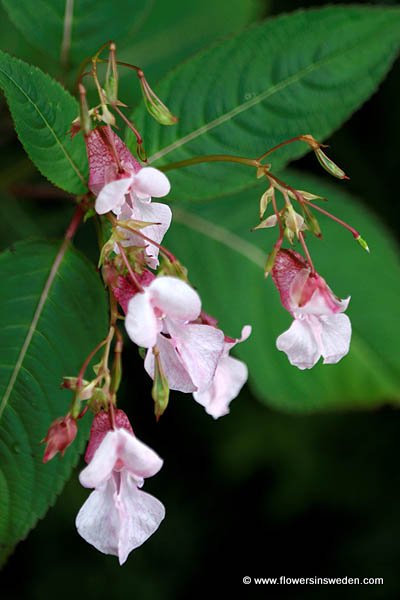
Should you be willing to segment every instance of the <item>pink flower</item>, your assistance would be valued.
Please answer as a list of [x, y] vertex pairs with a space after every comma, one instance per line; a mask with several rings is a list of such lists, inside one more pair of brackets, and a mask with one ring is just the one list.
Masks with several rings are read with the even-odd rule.
[[205, 407], [206, 412], [216, 419], [229, 413], [229, 405], [232, 400], [237, 397], [240, 391], [247, 380], [248, 374], [248, 370], [246, 364], [239, 360], [229, 356], [230, 350], [238, 343], [245, 341], [251, 335], [251, 326], [245, 326], [242, 330], [242, 334], [240, 339], [225, 338], [224, 349], [217, 366], [214, 377], [209, 387], [202, 392], [194, 392], [192, 397], [200, 404]]
[[185, 392], [204, 391], [211, 385], [220, 357], [224, 349], [224, 337], [223, 332], [209, 325], [193, 323], [199, 317], [201, 310], [201, 300], [197, 293], [188, 284], [177, 278], [167, 276], [155, 278], [143, 293], [138, 293], [129, 301], [125, 324], [128, 335], [137, 345], [149, 349], [145, 361], [145, 369], [152, 378], [154, 374], [154, 356], [152, 348], [157, 346], [161, 366], [171, 389]]
[[[87, 150], [89, 162], [89, 189], [97, 196], [95, 206], [97, 213], [104, 214], [110, 211], [114, 212], [120, 221], [132, 219], [153, 224], [141, 229], [145, 235], [159, 244], [170, 226], [172, 214], [168, 205], [151, 202], [151, 197], [162, 197], [168, 194], [170, 190], [170, 183], [164, 173], [152, 167], [142, 167], [131, 154], [120, 138], [114, 133], [110, 127], [105, 126], [96, 128], [89, 133], [86, 139]], [[156, 268], [158, 264], [158, 248], [139, 236], [119, 228], [120, 233], [124, 232], [125, 240], [121, 243], [125, 246], [145, 246], [148, 263], [151, 268]]]
[[287, 355], [291, 364], [301, 369], [307, 369], [313, 367], [322, 355], [325, 364], [335, 364], [348, 353], [351, 339], [351, 324], [349, 318], [343, 314], [349, 303], [350, 297], [344, 300], [337, 298], [321, 276], [316, 273], [312, 273], [308, 265], [300, 255], [291, 250], [282, 250], [278, 253], [272, 273], [273, 280], [279, 291], [283, 306], [294, 316], [294, 321], [289, 329], [277, 338], [277, 349], [284, 351]]
[[66, 449], [74, 440], [77, 434], [77, 429], [78, 431], [76, 420], [69, 415], [56, 419], [51, 425], [43, 442], [47, 444], [43, 458], [43, 464], [50, 460], [59, 452], [63, 455]]
[[116, 411], [116, 429], [111, 429], [107, 413], [100, 413], [96, 416], [92, 426], [91, 435], [86, 458], [91, 459], [88, 465], [80, 474], [80, 482], [84, 487], [95, 488], [78, 513], [76, 520], [76, 526], [79, 534], [89, 543], [103, 553], [118, 556], [121, 565], [125, 562], [130, 552], [146, 541], [159, 526], [165, 515], [165, 509], [161, 502], [151, 495], [140, 490], [145, 478], [153, 476], [161, 469], [163, 461], [155, 452], [136, 438], [125, 414], [121, 411]]

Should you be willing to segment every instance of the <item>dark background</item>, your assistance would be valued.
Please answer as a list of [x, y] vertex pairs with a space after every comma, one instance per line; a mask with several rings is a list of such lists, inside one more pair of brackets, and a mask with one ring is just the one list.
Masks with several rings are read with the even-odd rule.
[[[240, 597], [260, 594], [273, 598], [374, 598], [397, 599], [400, 595], [400, 479], [398, 466], [400, 414], [389, 406], [371, 412], [298, 416], [276, 413], [259, 404], [247, 389], [232, 405], [231, 415], [215, 422], [189, 397], [174, 393], [167, 412], [157, 426], [153, 418], [149, 382], [143, 378], [141, 361], [132, 346], [125, 355], [125, 379], [121, 405], [133, 421], [136, 434], [159, 452], [166, 464], [156, 479], [147, 481], [145, 489], [161, 499], [167, 507], [167, 518], [157, 533], [120, 568], [116, 558], [99, 554], [79, 537], [74, 526], [75, 517], [87, 494], [74, 476], [50, 513], [17, 549], [1, 575], [1, 600], [57, 598], [108, 598], [181, 599], [235, 592]], [[338, 160], [352, 175], [347, 188], [365, 200], [396, 234], [398, 225], [398, 141], [400, 137], [399, 88], [400, 64], [396, 65], [376, 95], [329, 141]], [[38, 218], [41, 230], [53, 236], [61, 233], [70, 206], [61, 199], [37, 202], [17, 189], [9, 192], [13, 215], [2, 205], [2, 246], [18, 238], [25, 224], [29, 230]], [[344, 577], [384, 577], [384, 586], [244, 586], [241, 579], [246, 575], [260, 577], [301, 576]], [[0, 116], [0, 154], [11, 166], [21, 160], [21, 152], [12, 132], [7, 111], [3, 103]], [[284, 0], [267, 3], [264, 14], [273, 14], [328, 3]], [[29, 183], [35, 176], [23, 161], [20, 181]], [[314, 160], [305, 157], [297, 165], [311, 171], [315, 169]], [[148, 402], [132, 400], [142, 392]], [[77, 239], [82, 246], [88, 242], [82, 236]]]

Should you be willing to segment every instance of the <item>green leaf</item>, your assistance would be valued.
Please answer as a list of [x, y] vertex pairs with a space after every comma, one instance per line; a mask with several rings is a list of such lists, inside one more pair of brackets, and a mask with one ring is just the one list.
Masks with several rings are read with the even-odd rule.
[[[150, 162], [158, 166], [200, 155], [225, 153], [251, 157], [258, 156], [271, 147], [294, 136], [309, 133], [322, 140], [333, 132], [373, 93], [393, 62], [400, 43], [400, 9], [357, 6], [334, 6], [299, 12], [269, 20], [201, 53], [172, 72], [156, 89], [157, 94], [180, 120], [175, 127], [162, 128], [146, 115], [143, 106], [134, 113], [133, 118], [143, 135]], [[241, 165], [213, 164], [211, 168], [205, 164], [170, 172], [173, 188], [180, 199], [203, 199], [238, 191], [252, 184], [256, 175]], [[309, 149], [303, 144], [297, 143], [279, 150], [272, 158], [274, 169], [282, 168], [288, 161], [300, 157]], [[128, 143], [134, 148], [133, 136], [128, 132]]]
[[329, 198], [328, 209], [357, 227], [368, 242], [371, 249], [370, 256], [362, 250], [347, 231], [321, 215], [319, 219], [324, 235], [324, 240], [309, 239], [309, 244], [316, 267], [339, 297], [352, 296], [348, 312], [352, 322], [353, 334], [350, 353], [337, 365], [319, 365], [308, 371], [301, 371], [290, 365], [286, 355], [275, 348], [276, 337], [290, 326], [292, 319], [282, 306], [271, 278], [264, 280], [263, 271], [267, 255], [278, 234], [271, 230], [249, 231], [258, 221], [258, 201], [264, 188], [258, 187], [204, 205], [174, 206], [174, 225], [168, 235], [167, 244], [189, 268], [190, 279], [202, 296], [204, 309], [220, 320], [220, 324], [229, 336], [238, 337], [244, 324], [252, 324], [253, 332], [249, 340], [237, 347], [237, 354], [249, 365], [251, 386], [263, 402], [283, 410], [301, 412], [370, 407], [387, 401], [399, 403], [400, 397], [400, 355], [398, 351], [399, 323], [394, 317], [398, 312], [398, 299], [400, 295], [400, 272], [396, 249], [383, 225], [339, 185], [332, 186], [312, 177], [297, 173], [286, 173], [281, 176], [300, 189], [308, 190]]
[[0, 563], [4, 561], [16, 543], [23, 538], [54, 502], [77, 462], [90, 424], [87, 418], [81, 420], [79, 438], [67, 449], [63, 459], [56, 458], [44, 465], [42, 459], [44, 448], [39, 443], [45, 436], [51, 421], [67, 412], [71, 396], [69, 392], [60, 389], [62, 375], [75, 375], [86, 357], [96, 344], [105, 336], [107, 311], [104, 291], [95, 270], [89, 262], [66, 242], [61, 244], [42, 241], [20, 242], [0, 255], [0, 273], [3, 284], [0, 289], [0, 326], [1, 330], [0, 367]]
[[87, 162], [84, 141], [80, 134], [71, 140], [69, 133], [72, 120], [78, 116], [78, 104], [62, 86], [38, 69], [0, 51], [0, 87], [4, 92], [12, 115], [19, 138], [32, 161], [42, 173], [46, 177], [53, 183], [63, 189], [74, 194], [84, 193], [87, 189], [86, 183], [87, 175]]
[[3, 5], [12, 21], [28, 40], [42, 50], [58, 55], [63, 63], [70, 62], [77, 65], [86, 58], [94, 54], [101, 45], [111, 39], [118, 41], [134, 34], [136, 29], [144, 22], [152, 5], [151, 0], [86, 0], [38, 0], [19, 0], [15, 2], [11, 0], [3, 0]]
[[[239, 31], [261, 13], [261, 4], [254, 0], [231, 0], [227, 2], [217, 2], [213, 0], [202, 0], [202, 2], [182, 2], [182, 0], [154, 0], [151, 12], [145, 24], [137, 34], [133, 37], [129, 46], [123, 49], [121, 56], [123, 60], [133, 62], [145, 70], [146, 76], [152, 85], [170, 70], [196, 52], [223, 37]], [[262, 8], [266, 10], [266, 0], [264, 0]], [[127, 103], [126, 95], [120, 97]], [[128, 76], [133, 80], [132, 74], [127, 71]], [[131, 82], [131, 90], [135, 89]], [[135, 96], [140, 99], [140, 93]]]

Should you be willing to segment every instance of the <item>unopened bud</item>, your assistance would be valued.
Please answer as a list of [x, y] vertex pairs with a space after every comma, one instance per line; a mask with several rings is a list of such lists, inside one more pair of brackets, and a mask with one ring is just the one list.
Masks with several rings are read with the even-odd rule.
[[319, 148], [314, 151], [319, 162], [324, 169], [333, 176], [340, 179], [349, 179], [349, 178], [340, 167], [333, 162], [320, 148]]
[[305, 214], [306, 220], [307, 225], [310, 230], [316, 237], [321, 238], [322, 236], [322, 232], [319, 223], [317, 219], [308, 208], [307, 206], [303, 205], [303, 209]]
[[146, 107], [150, 115], [158, 122], [163, 125], [174, 125], [178, 120], [158, 97], [150, 87], [143, 74], [142, 73], [139, 77], [143, 96]]
[[157, 422], [165, 411], [167, 407], [169, 399], [169, 387], [167, 379], [162, 368], [157, 347], [153, 347], [154, 361], [154, 378], [152, 390], [152, 397], [154, 401], [154, 412], [157, 420]]
[[280, 248], [280, 245], [275, 245], [273, 249], [269, 255], [268, 256], [264, 271], [264, 275], [266, 279], [272, 270], [274, 266], [276, 258]]
[[[80, 102], [80, 111], [79, 126], [82, 130], [85, 135], [89, 134], [91, 127], [91, 121], [89, 108], [87, 102], [86, 93], [86, 89], [80, 82], [79, 86]], [[77, 133], [76, 129], [78, 125], [75, 120], [73, 123], [73, 127], [75, 126], [75, 133]], [[71, 131], [71, 135], [74, 135], [72, 127]]]
[[299, 232], [305, 230], [306, 228], [304, 221], [304, 219], [300, 214], [296, 212], [291, 204], [289, 204], [286, 209], [285, 214], [285, 220], [286, 226], [289, 231], [288, 233], [293, 234], [288, 236], [291, 242], [293, 240], [293, 236], [299, 237]]
[[47, 444], [43, 459], [44, 464], [50, 460], [59, 452], [63, 455], [66, 449], [75, 439], [77, 432], [77, 424], [75, 419], [68, 415], [55, 420], [51, 425], [46, 436], [42, 442]]
[[359, 236], [355, 238], [356, 240], [360, 245], [363, 249], [369, 253], [370, 253], [370, 250], [368, 245], [366, 241], [359, 235]]
[[118, 102], [118, 72], [115, 53], [116, 51], [116, 47], [114, 42], [111, 41], [109, 51], [109, 58], [106, 75], [105, 90], [108, 101], [112, 104]]

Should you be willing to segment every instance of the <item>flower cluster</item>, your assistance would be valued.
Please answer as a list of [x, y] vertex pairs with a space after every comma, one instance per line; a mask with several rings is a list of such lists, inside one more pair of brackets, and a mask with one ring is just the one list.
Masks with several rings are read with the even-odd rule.
[[[79, 82], [81, 114], [72, 127], [72, 134], [82, 130], [85, 138], [89, 167], [88, 195], [85, 199], [87, 215], [96, 217], [101, 239], [99, 266], [110, 296], [110, 325], [108, 334], [86, 358], [77, 377], [64, 377], [63, 386], [75, 392], [70, 411], [52, 424], [44, 441], [47, 445], [43, 461], [48, 461], [71, 444], [77, 433], [79, 421], [89, 409], [95, 413], [85, 459], [88, 464], [79, 476], [82, 485], [93, 490], [78, 514], [76, 524], [79, 534], [101, 552], [118, 556], [120, 564], [158, 528], [165, 514], [164, 506], [157, 499], [141, 490], [145, 478], [152, 477], [161, 469], [163, 462], [155, 452], [136, 438], [126, 414], [117, 408], [117, 393], [121, 379], [123, 338], [117, 322], [124, 320], [126, 334], [139, 348], [144, 360], [144, 369], [153, 380], [152, 395], [157, 421], [168, 407], [170, 389], [187, 393], [215, 419], [229, 414], [231, 401], [238, 396], [248, 377], [247, 365], [230, 355], [231, 349], [251, 336], [251, 325], [244, 325], [238, 338], [229, 337], [219, 328], [217, 320], [203, 310], [200, 295], [189, 282], [187, 270], [162, 243], [171, 224], [172, 212], [167, 204], [152, 201], [169, 195], [170, 183], [165, 173], [147, 164], [141, 136], [120, 110], [124, 105], [118, 98], [118, 77], [115, 45], [111, 43], [106, 83], [100, 84], [96, 67], [100, 52], [92, 60], [92, 75], [99, 93], [100, 104], [89, 111], [82, 82], [83, 70]], [[339, 179], [348, 179], [343, 171], [325, 155], [321, 145], [311, 135], [302, 135], [281, 143], [255, 159], [214, 155], [185, 160], [171, 166], [178, 168], [201, 162], [228, 160], [255, 168], [256, 176], [267, 180], [268, 186], [260, 200], [260, 222], [254, 229], [278, 228], [279, 234], [266, 262], [265, 275], [271, 274], [284, 307], [294, 319], [289, 329], [277, 337], [277, 348], [285, 352], [291, 364], [302, 370], [312, 368], [322, 356], [326, 364], [336, 363], [349, 352], [351, 333], [350, 319], [344, 313], [350, 301], [337, 298], [314, 266], [306, 242], [307, 233], [322, 237], [315, 211], [333, 219], [348, 229], [365, 250], [369, 248], [357, 231], [318, 205], [319, 196], [293, 188], [274, 175], [264, 159], [286, 143], [299, 142], [307, 143], [326, 170]], [[162, 125], [173, 125], [177, 120], [150, 88], [140, 68], [130, 65], [139, 78], [146, 106], [152, 116]], [[126, 122], [137, 138], [137, 159], [113, 130], [115, 122], [113, 111]], [[83, 378], [94, 356], [101, 351], [103, 357], [93, 368], [95, 375], [90, 381]], [[302, 247], [304, 257], [292, 248], [297, 242]], [[283, 197], [283, 207], [278, 206], [277, 193]], [[282, 248], [285, 240], [291, 245], [289, 249]], [[264, 217], [271, 206], [273, 213]]]

